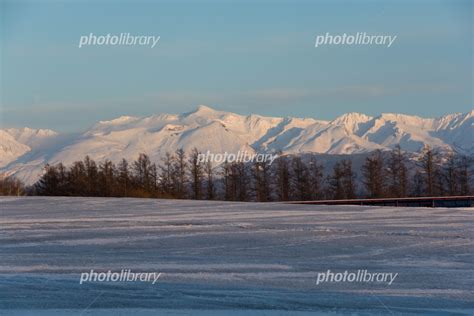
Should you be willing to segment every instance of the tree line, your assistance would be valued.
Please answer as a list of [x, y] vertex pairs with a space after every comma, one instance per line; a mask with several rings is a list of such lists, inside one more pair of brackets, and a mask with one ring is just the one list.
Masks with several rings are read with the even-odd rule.
[[[4, 195], [18, 195], [25, 192], [33, 195], [60, 196], [134, 197], [246, 201], [277, 201], [398, 197], [421, 196], [447, 196], [472, 194], [472, 157], [451, 153], [443, 155], [427, 147], [414, 163], [398, 146], [391, 152], [375, 151], [367, 156], [358, 175], [354, 172], [352, 161], [348, 159], [342, 159], [336, 162], [330, 170], [326, 170], [315, 154], [308, 157], [281, 155], [271, 165], [266, 161], [249, 163], [237, 162], [226, 162], [215, 168], [210, 162], [202, 163], [199, 158], [200, 153], [196, 148], [187, 155], [181, 148], [173, 153], [167, 153], [158, 165], [150, 160], [148, 155], [140, 154], [137, 160], [130, 163], [124, 158], [117, 165], [109, 160], [96, 162], [87, 156], [81, 161], [77, 161], [67, 167], [61, 163], [45, 166], [44, 174], [36, 184], [26, 190], [17, 179], [6, 178], [0, 181], [0, 193]], [[14, 182], [16, 189], [8, 188]]]

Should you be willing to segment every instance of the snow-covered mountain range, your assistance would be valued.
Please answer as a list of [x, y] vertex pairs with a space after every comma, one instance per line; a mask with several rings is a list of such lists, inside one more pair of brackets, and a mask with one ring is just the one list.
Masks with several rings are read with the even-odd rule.
[[443, 150], [455, 149], [471, 155], [474, 154], [474, 111], [447, 115], [436, 119], [399, 114], [383, 114], [373, 117], [357, 113], [344, 114], [332, 121], [317, 120], [312, 118], [268, 117], [257, 115], [244, 116], [233, 113], [215, 110], [206, 106], [199, 106], [195, 111], [182, 114], [160, 114], [142, 118], [138, 117], [123, 116], [113, 120], [99, 122], [83, 133], [63, 135], [47, 129], [0, 129], [0, 173], [13, 174], [29, 184], [34, 183], [41, 175], [44, 164], [62, 162], [67, 165], [88, 155], [97, 161], [108, 159], [116, 162], [123, 158], [130, 160], [136, 159], [140, 153], [147, 153], [153, 161], [159, 162], [166, 152], [173, 152], [180, 147], [189, 152], [195, 147], [204, 152], [208, 150], [214, 153], [246, 151], [250, 153], [281, 151], [290, 154], [308, 153], [343, 154], [365, 153], [378, 149], [389, 150], [399, 144], [405, 151], [418, 152], [426, 145]]

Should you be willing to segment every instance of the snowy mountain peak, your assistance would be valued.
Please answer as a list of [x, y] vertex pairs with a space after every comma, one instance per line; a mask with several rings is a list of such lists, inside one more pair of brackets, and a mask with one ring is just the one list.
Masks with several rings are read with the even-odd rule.
[[58, 136], [58, 133], [50, 129], [36, 129], [26, 127], [22, 128], [11, 128], [2, 130], [7, 133], [17, 141], [30, 147], [35, 147], [41, 143], [54, 137]]
[[204, 105], [199, 105], [196, 110], [196, 112], [202, 112], [200, 113], [209, 112], [215, 112], [217, 111], [212, 108], [208, 106]]
[[199, 105], [195, 110], [184, 114], [186, 116], [208, 116], [212, 117], [216, 115], [216, 114], [220, 114], [223, 112], [219, 111], [218, 111], [208, 106], [204, 105]]
[[333, 123], [337, 124], [341, 124], [357, 122], [358, 123], [362, 122], [362, 123], [367, 121], [371, 119], [371, 117], [361, 113], [355, 112], [350, 112], [352, 113], [347, 113], [340, 116], [333, 120]]
[[137, 119], [136, 117], [128, 116], [120, 116], [118, 118], [106, 121], [99, 121], [98, 125], [114, 125], [126, 123]]
[[366, 123], [372, 119], [372, 117], [366, 115], [361, 113], [353, 112], [351, 113], [347, 113], [340, 116], [331, 122], [334, 125], [339, 125], [344, 126], [348, 133], [355, 133], [358, 129], [360, 124]]
[[11, 135], [16, 138], [22, 138], [41, 137], [47, 137], [56, 136], [58, 133], [50, 129], [37, 129], [26, 127], [22, 128], [9, 128], [4, 130]]
[[179, 116], [187, 123], [196, 123], [201, 125], [210, 123], [211, 120], [219, 119], [223, 119], [227, 115], [233, 114], [229, 112], [219, 111], [205, 105], [199, 105], [196, 109], [190, 112], [184, 113]]

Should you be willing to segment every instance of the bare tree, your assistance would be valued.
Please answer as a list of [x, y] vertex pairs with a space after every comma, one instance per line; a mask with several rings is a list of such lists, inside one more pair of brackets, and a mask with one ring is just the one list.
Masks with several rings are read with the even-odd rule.
[[99, 195], [108, 197], [113, 195], [113, 190], [115, 186], [115, 166], [111, 161], [107, 159], [99, 164], [99, 181], [98, 179], [99, 184], [98, 191], [100, 192]]
[[260, 202], [266, 202], [270, 200], [270, 170], [268, 162], [267, 163], [265, 160], [260, 162], [256, 161], [253, 163], [252, 170], [254, 181], [254, 185], [256, 200]]
[[233, 182], [231, 165], [226, 159], [222, 165], [221, 169], [221, 173], [224, 189], [224, 200], [228, 201], [230, 200], [231, 201], [236, 200], [236, 195]]
[[84, 160], [85, 171], [86, 177], [86, 185], [87, 195], [90, 196], [97, 196], [98, 192], [98, 169], [96, 164], [94, 160], [93, 160], [88, 156], [86, 156]]
[[466, 156], [460, 156], [457, 161], [458, 178], [459, 194], [462, 195], [468, 195], [472, 193], [471, 183], [472, 173], [472, 166], [473, 158]]
[[343, 181], [344, 173], [343, 167], [340, 161], [339, 161], [335, 163], [335, 164], [332, 171], [332, 174], [327, 177], [328, 187], [327, 189], [328, 193], [328, 198], [337, 200], [345, 198], [345, 194]]
[[176, 158], [174, 162], [173, 169], [173, 180], [175, 191], [176, 197], [180, 199], [186, 198], [186, 188], [188, 181], [186, 172], [187, 168], [186, 155], [183, 149], [179, 148], [175, 154]]
[[368, 193], [368, 197], [373, 198], [380, 198], [385, 196], [385, 174], [383, 153], [378, 149], [365, 159], [365, 163], [362, 167], [362, 174], [364, 178], [363, 182], [364, 182], [366, 189]]
[[275, 183], [276, 193], [278, 200], [283, 201], [288, 201], [290, 198], [290, 168], [287, 156], [280, 156], [276, 159], [275, 175], [274, 180], [275, 178]]
[[189, 167], [191, 175], [191, 182], [193, 197], [195, 199], [202, 199], [202, 187], [204, 172], [202, 164], [199, 160], [200, 153], [195, 147], [191, 153], [189, 160]]
[[157, 165], [154, 163], [152, 163], [150, 167], [150, 185], [149, 183], [150, 188], [149, 190], [151, 191], [154, 197], [160, 196], [159, 195], [159, 178]]
[[161, 192], [168, 196], [175, 197], [175, 191], [173, 177], [173, 169], [175, 158], [168, 151], [162, 159], [162, 164], [160, 167], [159, 184]]
[[233, 178], [235, 183], [237, 200], [242, 201], [247, 201], [249, 197], [249, 193], [250, 179], [248, 170], [246, 165], [242, 162], [234, 162], [232, 165], [232, 170]]
[[298, 200], [308, 200], [310, 197], [310, 186], [308, 169], [300, 157], [296, 156], [292, 158], [292, 171], [293, 189], [295, 193], [295, 198]]
[[322, 184], [323, 174], [323, 166], [317, 161], [316, 157], [312, 156], [309, 163], [309, 177], [310, 191], [310, 195], [311, 199], [316, 200], [321, 199], [323, 194]]
[[424, 195], [430, 196], [441, 195], [443, 190], [441, 181], [442, 179], [439, 167], [439, 158], [436, 152], [428, 146], [426, 146], [419, 160], [423, 174], [424, 184]]
[[406, 164], [407, 159], [405, 153], [402, 152], [400, 145], [397, 145], [393, 151], [391, 152], [390, 157], [388, 164], [389, 188], [387, 196], [400, 197], [406, 197], [408, 192], [408, 170]]
[[205, 165], [206, 183], [206, 188], [207, 194], [206, 199], [209, 200], [213, 200], [215, 197], [215, 189], [214, 176], [213, 171], [212, 164], [209, 160]]
[[131, 188], [131, 178], [129, 170], [129, 166], [127, 161], [126, 159], [122, 159], [118, 166], [117, 175], [117, 177], [118, 195], [123, 197], [128, 195]]
[[444, 165], [443, 170], [443, 175], [445, 182], [447, 186], [447, 194], [451, 196], [457, 195], [459, 191], [458, 182], [460, 175], [457, 166], [457, 157], [454, 152], [450, 152], [448, 156]]
[[16, 178], [12, 176], [0, 175], [0, 195], [5, 196], [20, 196], [25, 195], [25, 187], [23, 183], [19, 180]]
[[133, 164], [134, 176], [135, 174], [134, 181], [137, 183], [138, 187], [145, 191], [150, 192], [153, 186], [152, 181], [152, 176], [151, 172], [152, 168], [152, 164], [147, 154], [141, 153], [138, 159]]
[[332, 199], [351, 199], [355, 198], [356, 194], [355, 176], [352, 170], [352, 162], [349, 160], [342, 160], [335, 163], [333, 170], [332, 175], [328, 177], [329, 189], [329, 194]]
[[341, 162], [343, 174], [342, 182], [344, 190], [344, 198], [347, 199], [352, 199], [356, 198], [356, 191], [355, 174], [352, 169], [352, 161], [347, 159], [345, 159], [341, 161]]

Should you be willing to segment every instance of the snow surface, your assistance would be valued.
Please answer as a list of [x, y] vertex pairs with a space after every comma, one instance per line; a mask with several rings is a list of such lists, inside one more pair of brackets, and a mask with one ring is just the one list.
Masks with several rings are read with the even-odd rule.
[[[402, 208], [356, 206], [321, 206], [268, 203], [240, 203], [209, 201], [95, 198], [2, 197], [0, 204], [0, 315], [167, 315], [246, 315], [250, 314], [271, 315], [472, 315], [474, 311], [473, 276], [474, 261], [473, 242], [473, 209]], [[344, 283], [325, 283], [316, 285], [317, 272], [366, 269], [372, 272], [400, 273], [392, 285]], [[157, 284], [141, 283], [79, 283], [80, 274], [91, 269], [98, 271], [129, 269], [136, 271], [164, 273]]]
[[279, 152], [297, 154], [303, 153], [346, 154], [365, 153], [378, 149], [392, 149], [399, 143], [404, 151], [419, 152], [425, 145], [446, 150], [453, 148], [465, 153], [474, 154], [474, 112], [451, 114], [436, 119], [398, 114], [383, 114], [373, 117], [357, 113], [344, 114], [331, 122], [309, 118], [284, 118], [255, 115], [244, 116], [233, 113], [215, 110], [206, 106], [199, 106], [195, 111], [182, 114], [161, 114], [143, 118], [124, 116], [108, 121], [101, 121], [83, 133], [70, 137], [59, 146], [52, 146], [43, 139], [57, 139], [58, 135], [51, 130], [11, 129], [0, 130], [0, 171], [15, 175], [28, 184], [33, 184], [39, 178], [46, 163], [52, 164], [61, 162], [67, 165], [88, 155], [95, 160], [107, 159], [117, 162], [123, 158], [134, 161], [140, 153], [147, 153], [153, 161], [159, 162], [166, 152], [174, 152], [180, 147], [189, 152], [195, 147], [204, 153], [208, 150], [215, 153], [246, 151], [250, 153], [257, 152]]

